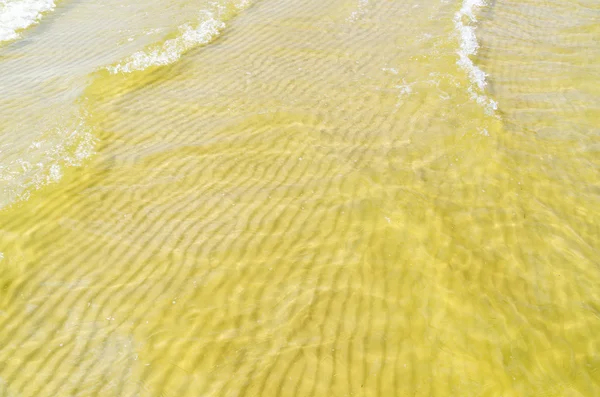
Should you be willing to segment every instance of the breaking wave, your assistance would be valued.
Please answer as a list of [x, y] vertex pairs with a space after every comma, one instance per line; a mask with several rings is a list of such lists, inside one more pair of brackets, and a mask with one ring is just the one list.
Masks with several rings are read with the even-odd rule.
[[477, 19], [475, 14], [477, 9], [486, 5], [485, 0], [464, 0], [460, 9], [454, 16], [454, 22], [455, 28], [459, 36], [459, 41], [460, 47], [457, 53], [459, 57], [457, 64], [468, 74], [471, 85], [468, 90], [472, 98], [484, 108], [488, 114], [493, 114], [498, 106], [497, 102], [491, 99], [484, 94], [487, 83], [486, 78], [487, 74], [476, 65], [470, 57], [476, 55], [479, 48], [479, 44], [476, 35], [476, 25]]
[[39, 22], [41, 20], [43, 13], [54, 10], [56, 3], [52, 0], [0, 0], [0, 43], [3, 42], [13, 40], [19, 37], [19, 31]]
[[250, 4], [250, 0], [243, 0], [224, 4], [212, 3], [212, 8], [201, 11], [194, 27], [189, 22], [178, 27], [178, 35], [174, 38], [166, 40], [162, 45], [155, 45], [145, 50], [139, 51], [135, 53], [123, 61], [113, 66], [109, 66], [106, 68], [111, 74], [126, 73], [144, 70], [150, 67], [167, 65], [175, 62], [180, 59], [182, 55], [191, 49], [201, 45], [207, 44], [217, 37], [226, 26], [225, 22], [233, 16], [232, 15], [245, 8]]
[[27, 200], [32, 192], [46, 185], [58, 182], [62, 177], [64, 167], [82, 165], [83, 161], [93, 154], [96, 140], [90, 129], [85, 123], [83, 118], [78, 118], [70, 124], [53, 128], [33, 142], [21, 157], [0, 165], [0, 209], [19, 201]]

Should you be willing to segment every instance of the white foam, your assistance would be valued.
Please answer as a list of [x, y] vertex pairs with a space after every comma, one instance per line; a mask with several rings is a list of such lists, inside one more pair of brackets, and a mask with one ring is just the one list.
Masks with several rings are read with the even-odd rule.
[[94, 153], [95, 139], [90, 130], [80, 118], [75, 124], [69, 127], [57, 127], [48, 132], [30, 145], [28, 150], [20, 157], [8, 163], [0, 165], [0, 209], [17, 201], [27, 200], [32, 192], [46, 185], [57, 182], [62, 178], [65, 167], [82, 165], [83, 161]]
[[145, 51], [139, 51], [135, 53], [123, 62], [106, 68], [113, 74], [121, 73], [130, 73], [134, 71], [144, 70], [152, 66], [161, 66], [171, 64], [179, 60], [182, 55], [193, 47], [210, 42], [214, 37], [218, 35], [225, 25], [222, 21], [215, 19], [212, 13], [206, 12], [201, 20], [195, 28], [188, 24], [185, 24], [179, 27], [180, 35], [173, 39], [168, 40], [160, 47]]
[[472, 85], [469, 90], [472, 99], [484, 107], [488, 114], [493, 114], [497, 108], [497, 103], [493, 100], [487, 97], [484, 93], [487, 82], [486, 78], [487, 74], [472, 62], [471, 56], [476, 55], [479, 48], [479, 44], [476, 35], [476, 25], [477, 19], [475, 14], [477, 9], [486, 5], [485, 0], [464, 0], [460, 10], [455, 14], [454, 21], [455, 28], [459, 36], [460, 47], [457, 53], [459, 57], [457, 64], [467, 73]]
[[369, 0], [359, 0], [358, 3], [358, 9], [351, 14], [347, 19], [348, 22], [354, 22], [361, 18], [362, 17], [367, 14], [368, 11], [367, 8], [369, 4]]
[[167, 40], [161, 45], [152, 47], [146, 50], [138, 51], [123, 61], [115, 66], [109, 66], [106, 68], [111, 74], [125, 73], [129, 73], [146, 69], [153, 66], [162, 66], [174, 63], [179, 60], [184, 53], [197, 46], [206, 44], [210, 42], [219, 35], [226, 25], [223, 21], [232, 9], [235, 11], [239, 11], [249, 6], [252, 0], [237, 0], [237, 1], [221, 3], [215, 2], [208, 3], [212, 9], [204, 10], [200, 13], [197, 23], [193, 27], [189, 22], [178, 27], [179, 33], [175, 38]]
[[51, 11], [55, 8], [55, 4], [53, 0], [0, 0], [0, 42], [13, 40], [19, 37], [19, 31], [39, 22], [43, 13]]

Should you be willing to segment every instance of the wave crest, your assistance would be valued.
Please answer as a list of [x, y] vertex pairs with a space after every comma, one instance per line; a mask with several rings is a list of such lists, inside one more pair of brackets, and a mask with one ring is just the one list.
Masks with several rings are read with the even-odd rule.
[[0, 0], [0, 42], [13, 40], [19, 37], [18, 32], [40, 21], [43, 13], [54, 10], [55, 4], [53, 0]]
[[150, 67], [167, 65], [178, 61], [184, 53], [197, 46], [207, 44], [217, 37], [226, 26], [225, 21], [231, 17], [234, 13], [250, 5], [250, 0], [241, 0], [235, 2], [220, 4], [213, 1], [213, 9], [205, 10], [201, 11], [197, 23], [194, 28], [190, 23], [182, 24], [178, 29], [179, 33], [176, 37], [166, 41], [161, 45], [156, 45], [146, 50], [142, 50], [135, 53], [120, 63], [114, 66], [109, 66], [105, 68], [112, 74], [127, 73], [144, 70]]
[[459, 36], [460, 47], [458, 51], [459, 58], [457, 63], [467, 74], [472, 84], [468, 89], [473, 100], [482, 105], [488, 114], [494, 114], [498, 106], [497, 102], [489, 98], [483, 93], [487, 84], [486, 78], [487, 74], [476, 65], [474, 63], [470, 57], [477, 54], [479, 48], [479, 44], [475, 32], [476, 28], [474, 25], [477, 21], [475, 14], [477, 9], [486, 5], [486, 0], [464, 0], [460, 10], [455, 14], [454, 21], [455, 28]]
[[166, 41], [161, 47], [152, 49], [147, 51], [139, 51], [135, 53], [124, 62], [117, 65], [106, 67], [111, 73], [116, 74], [121, 72], [128, 73], [146, 69], [151, 66], [162, 66], [176, 62], [183, 54], [195, 46], [205, 44], [211, 41], [226, 26], [223, 22], [218, 20], [213, 17], [212, 13], [206, 12], [207, 16], [194, 28], [188, 24], [182, 25], [179, 29], [181, 33], [178, 37]]
[[27, 200], [32, 192], [46, 185], [58, 182], [62, 177], [64, 167], [81, 166], [84, 161], [94, 153], [96, 139], [82, 117], [69, 124], [55, 128], [42, 135], [30, 145], [24, 158], [19, 158], [5, 164], [0, 164], [0, 209], [19, 201]]

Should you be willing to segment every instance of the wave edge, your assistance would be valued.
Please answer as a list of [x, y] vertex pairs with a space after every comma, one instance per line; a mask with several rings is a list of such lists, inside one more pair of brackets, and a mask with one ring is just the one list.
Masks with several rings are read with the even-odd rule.
[[165, 66], [177, 62], [183, 54], [196, 47], [210, 43], [221, 33], [226, 26], [226, 22], [234, 14], [246, 8], [251, 4], [251, 0], [241, 0], [236, 2], [223, 4], [211, 3], [213, 8], [200, 11], [195, 27], [188, 22], [178, 27], [178, 35], [174, 38], [168, 39], [161, 45], [154, 45], [147, 49], [138, 51], [117, 64], [104, 68], [112, 74], [126, 74], [147, 69], [153, 67]]
[[486, 0], [463, 0], [460, 10], [455, 15], [453, 20], [456, 31], [459, 37], [459, 45], [457, 65], [466, 72], [471, 83], [468, 89], [472, 99], [483, 107], [487, 114], [493, 115], [498, 108], [498, 103], [494, 100], [485, 95], [485, 88], [488, 83], [486, 78], [488, 75], [474, 63], [471, 57], [477, 54], [479, 47], [479, 43], [476, 34], [476, 22], [477, 24], [476, 12], [478, 9], [487, 5]]
[[44, 13], [50, 12], [54, 10], [56, 6], [54, 0], [18, 0], [14, 1], [4, 0], [0, 0], [0, 43], [17, 39], [20, 37], [19, 32], [27, 28], [40, 22]]

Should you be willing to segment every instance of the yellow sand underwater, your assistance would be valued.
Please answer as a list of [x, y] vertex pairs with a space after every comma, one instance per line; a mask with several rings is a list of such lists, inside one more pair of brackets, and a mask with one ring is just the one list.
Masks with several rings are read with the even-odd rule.
[[431, 0], [423, 1], [359, 0], [151, 1], [0, 0], [0, 397], [112, 396], [396, 396], [600, 396], [600, 87], [599, 4], [592, 0]]

